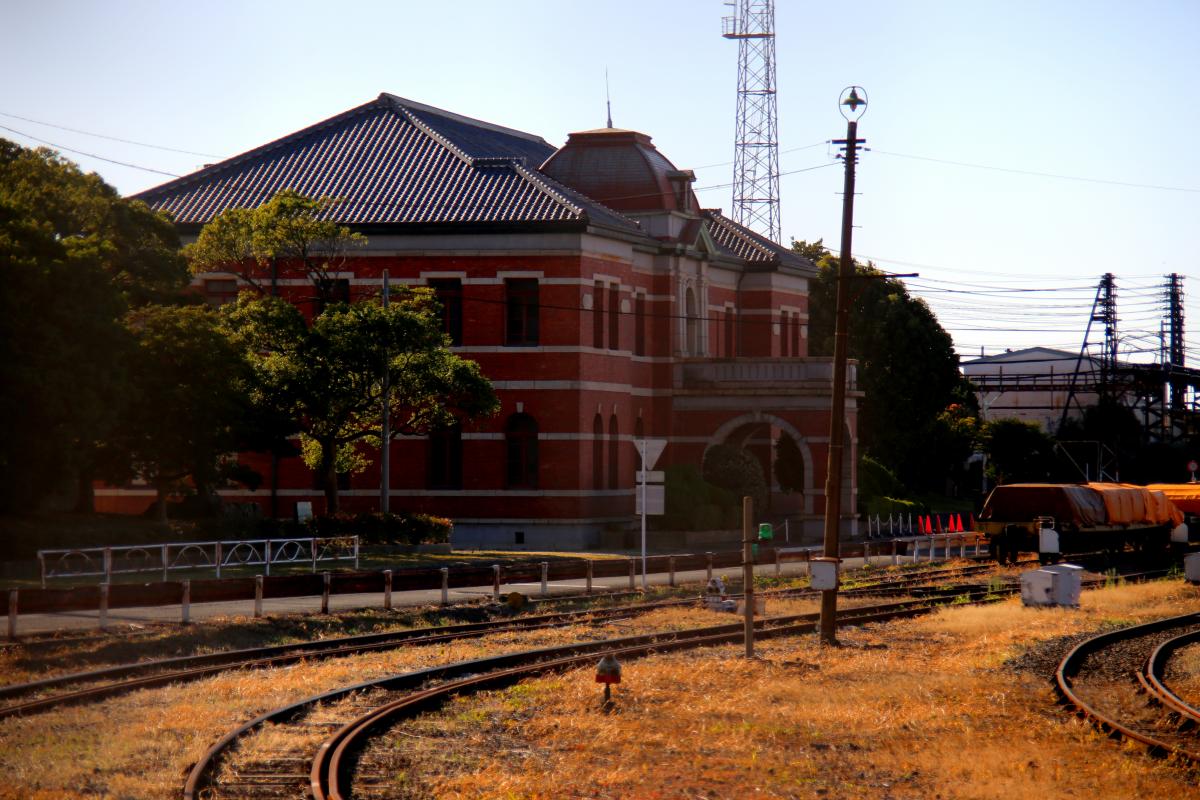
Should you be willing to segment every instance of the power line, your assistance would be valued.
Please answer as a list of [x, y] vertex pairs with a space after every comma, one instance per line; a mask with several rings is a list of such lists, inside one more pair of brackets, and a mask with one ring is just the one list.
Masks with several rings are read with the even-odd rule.
[[0, 129], [5, 130], [18, 135], [41, 143], [60, 150], [118, 165], [176, 178], [183, 177], [177, 174], [113, 159], [60, 145], [6, 126], [0, 125]]
[[223, 157], [218, 155], [181, 149], [102, 134], [37, 120], [7, 112], [0, 111], [0, 116], [9, 117], [44, 126], [80, 134], [143, 147], [184, 154], [223, 159]]

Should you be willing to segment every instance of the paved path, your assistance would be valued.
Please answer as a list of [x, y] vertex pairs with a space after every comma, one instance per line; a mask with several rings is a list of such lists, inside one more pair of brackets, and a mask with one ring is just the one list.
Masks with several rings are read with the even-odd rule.
[[[63, 631], [96, 629], [99, 624], [98, 610], [20, 615], [17, 629], [18, 636]], [[112, 627], [180, 622], [182, 613], [181, 605], [111, 609], [108, 614], [108, 622]], [[253, 598], [246, 600], [190, 604], [190, 621], [197, 622], [221, 618], [252, 616], [254, 608]], [[263, 600], [263, 615], [320, 613], [321, 595], [303, 597], [269, 598]], [[330, 611], [343, 611], [367, 608], [383, 608], [383, 592], [330, 595]], [[393, 607], [435, 606], [441, 602], [441, 590], [393, 591]], [[492, 597], [493, 586], [453, 588], [447, 593], [450, 604], [485, 601]], [[548, 581], [546, 588], [546, 596], [579, 595], [586, 591], [584, 579]], [[541, 597], [541, 582], [529, 583], [503, 583], [500, 594], [519, 592], [530, 597]], [[593, 585], [596, 590], [622, 591], [630, 588], [629, 577], [594, 578]], [[706, 581], [706, 570], [676, 571], [676, 584], [700, 584]], [[780, 566], [782, 575], [804, 575], [807, 567], [803, 561], [785, 561]], [[714, 574], [740, 582], [742, 567], [714, 568]], [[647, 574], [646, 584], [656, 586], [667, 585], [670, 579], [668, 572]], [[776, 575], [774, 563], [756, 566], [756, 575]], [[843, 559], [843, 570], [862, 566], [862, 558]], [[878, 565], [891, 564], [891, 556], [872, 557], [872, 562]], [[641, 577], [639, 573], [635, 584], [641, 587]], [[904, 556], [902, 563], [911, 560]]]

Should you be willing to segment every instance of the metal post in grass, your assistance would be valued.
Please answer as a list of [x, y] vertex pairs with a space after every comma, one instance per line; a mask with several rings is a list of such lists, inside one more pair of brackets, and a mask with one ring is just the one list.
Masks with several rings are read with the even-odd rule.
[[99, 597], [98, 620], [99, 629], [103, 631], [107, 629], [108, 625], [109, 587], [109, 583], [104, 582], [99, 585]]
[[325, 615], [329, 613], [329, 603], [331, 580], [331, 573], [327, 571], [323, 573], [323, 583], [321, 605], [321, 614]]
[[668, 558], [669, 574], [669, 587], [676, 587], [676, 579], [675, 575], [676, 571], [676, 559], [674, 555], [670, 555]]
[[743, 575], [745, 654], [747, 658], [754, 658], [754, 568], [752, 548], [753, 542], [753, 499], [747, 496], [743, 498]]
[[186, 625], [190, 624], [190, 615], [191, 593], [190, 580], [185, 579], [181, 583], [182, 590], [181, 603], [181, 624]]
[[13, 589], [9, 591], [8, 600], [8, 640], [13, 641], [17, 640], [18, 617], [19, 590]]
[[586, 594], [591, 595], [593, 592], [593, 586], [594, 566], [593, 561], [589, 559], [586, 563]]
[[549, 565], [548, 562], [541, 562], [541, 586], [540, 588], [542, 597], [546, 597], [548, 593], [548, 569]]
[[261, 618], [263, 614], [263, 597], [264, 579], [263, 575], [255, 575], [254, 618]]
[[[441, 578], [441, 605], [449, 605], [449, 598], [448, 594], [449, 586], [449, 569], [445, 567], [440, 568]], [[389, 587], [390, 585], [390, 570], [389, 572]]]
[[393, 585], [393, 571], [389, 569], [383, 571], [384, 593], [384, 610], [391, 610], [393, 605], [392, 595]]

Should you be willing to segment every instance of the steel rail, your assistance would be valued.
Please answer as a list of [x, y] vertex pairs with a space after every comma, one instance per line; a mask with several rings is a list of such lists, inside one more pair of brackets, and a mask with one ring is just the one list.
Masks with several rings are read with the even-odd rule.
[[1163, 619], [1097, 635], [1078, 644], [1064, 657], [1055, 673], [1055, 683], [1062, 702], [1075, 708], [1077, 715], [1089, 720], [1095, 727], [1113, 737], [1123, 737], [1147, 747], [1152, 754], [1175, 757], [1191, 763], [1200, 763], [1200, 752], [1188, 751], [1127, 726], [1116, 719], [1100, 711], [1075, 691], [1074, 682], [1080, 671], [1087, 656], [1120, 642], [1186, 625], [1200, 623], [1200, 614], [1192, 613]]
[[[634, 604], [606, 609], [588, 609], [530, 616], [518, 619], [496, 620], [369, 634], [189, 656], [182, 656], [115, 666], [0, 687], [0, 700], [74, 685], [109, 680], [117, 682], [77, 690], [0, 707], [0, 719], [43, 712], [55, 708], [102, 700], [137, 690], [154, 688], [172, 683], [194, 681], [228, 670], [262, 668], [293, 663], [303, 659], [344, 657], [352, 654], [409, 645], [416, 646], [515, 630], [535, 630], [562, 624], [573, 624], [582, 619], [603, 620], [622, 618], [659, 609], [694, 604], [697, 600], [693, 597]], [[988, 570], [987, 565], [924, 570], [878, 581], [844, 591], [848, 595], [868, 595], [900, 591], [942, 577]], [[807, 589], [777, 589], [760, 592], [769, 597], [805, 597], [817, 593]]]
[[1166, 666], [1173, 654], [1184, 647], [1200, 642], [1200, 630], [1182, 634], [1159, 644], [1151, 653], [1139, 677], [1147, 691], [1187, 725], [1193, 727], [1200, 725], [1200, 709], [1184, 700], [1168, 686], [1165, 680]]
[[[339, 700], [351, 694], [371, 689], [394, 691], [413, 691], [432, 681], [449, 681], [472, 675], [554, 660], [572, 654], [593, 658], [596, 653], [618, 648], [654, 646], [688, 637], [725, 636], [730, 641], [739, 641], [744, 634], [741, 622], [684, 631], [660, 632], [518, 652], [440, 666], [338, 688], [266, 713], [227, 733], [198, 760], [188, 777], [183, 794], [184, 800], [196, 800], [201, 789], [209, 784], [220, 759], [242, 738], [265, 724], [286, 722], [302, 714], [316, 704]], [[926, 599], [897, 602], [845, 610], [845, 619], [858, 619], [878, 614], [925, 613], [938, 604]], [[811, 631], [819, 618], [818, 612], [762, 619], [756, 622], [756, 628], [784, 625], [797, 625]], [[979, 596], [985, 596], [986, 590], [980, 589]]]

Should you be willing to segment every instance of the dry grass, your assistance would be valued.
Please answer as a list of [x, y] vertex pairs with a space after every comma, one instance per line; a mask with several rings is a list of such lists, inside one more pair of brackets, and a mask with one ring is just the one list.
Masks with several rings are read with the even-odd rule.
[[486, 798], [698, 798], [718, 797], [965, 798], [1000, 800], [1031, 797], [1194, 798], [1195, 776], [1104, 739], [1057, 711], [1047, 677], [1009, 669], [1001, 662], [1039, 643], [1125, 621], [1183, 613], [1196, 607], [1197, 591], [1175, 582], [1088, 591], [1080, 611], [1024, 609], [1017, 600], [987, 607], [953, 607], [921, 620], [844, 633], [845, 649], [820, 648], [813, 640], [763, 642], [760, 661], [746, 662], [734, 647], [675, 654], [627, 663], [614, 715], [597, 713], [599, 690], [589, 670], [527, 683], [506, 691], [458, 700], [443, 713], [425, 717], [377, 749], [371, 760], [389, 765], [393, 797]]
[[[0, 771], [9, 778], [3, 785], [20, 789], [0, 788], [1, 798], [168, 798], [179, 792], [188, 768], [221, 734], [264, 712], [337, 687], [445, 663], [535, 647], [660, 630], [700, 626], [727, 618], [695, 608], [659, 610], [638, 618], [603, 625], [501, 634], [485, 638], [263, 670], [227, 673], [208, 680], [141, 692], [98, 704], [0, 722]], [[288, 734], [270, 729], [248, 746], [235, 765], [281, 746], [278, 737]], [[812, 603], [778, 603], [778, 613], [797, 613], [812, 609]]]

